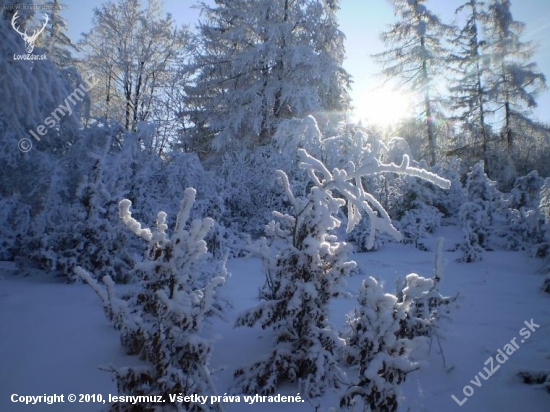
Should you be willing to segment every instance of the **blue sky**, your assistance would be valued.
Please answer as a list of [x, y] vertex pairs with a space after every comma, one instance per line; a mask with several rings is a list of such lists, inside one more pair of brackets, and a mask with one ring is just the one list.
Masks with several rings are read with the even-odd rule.
[[[354, 81], [352, 95], [354, 106], [362, 106], [372, 100], [372, 90], [381, 84], [374, 74], [381, 68], [372, 62], [370, 55], [384, 50], [384, 46], [379, 40], [379, 33], [394, 21], [393, 9], [387, 0], [343, 0], [339, 16], [341, 28], [346, 35], [346, 49], [347, 59], [344, 66], [352, 76]], [[547, 76], [550, 85], [550, 0], [512, 0], [512, 12], [515, 19], [527, 24], [523, 40], [531, 40], [540, 45], [533, 59], [538, 65], [539, 70]], [[90, 30], [94, 8], [103, 3], [103, 0], [64, 0], [68, 8], [62, 12], [68, 22], [70, 36], [76, 41], [80, 37], [80, 33]], [[193, 0], [165, 0], [165, 10], [170, 12], [178, 23], [192, 26], [198, 21], [199, 11], [191, 7], [197, 2]], [[452, 20], [455, 8], [462, 4], [462, 0], [431, 0], [426, 3], [428, 7], [446, 21]], [[539, 107], [534, 114], [537, 118], [550, 123], [550, 92], [544, 92], [538, 97]]]

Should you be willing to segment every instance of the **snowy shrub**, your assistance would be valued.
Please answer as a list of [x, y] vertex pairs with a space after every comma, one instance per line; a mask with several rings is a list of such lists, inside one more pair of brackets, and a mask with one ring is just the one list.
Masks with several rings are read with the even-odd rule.
[[369, 220], [365, 215], [356, 226], [352, 232], [348, 233], [346, 240], [354, 247], [354, 252], [358, 252], [360, 253], [379, 250], [387, 243], [395, 240], [392, 236], [385, 233], [381, 233], [369, 244], [370, 233], [371, 231]]
[[397, 411], [400, 392], [400, 387], [409, 373], [419, 368], [419, 364], [411, 359], [411, 351], [426, 339], [435, 337], [440, 341], [437, 332], [439, 320], [449, 313], [448, 305], [457, 298], [443, 297], [438, 290], [438, 286], [443, 276], [443, 268], [442, 253], [443, 239], [439, 238], [437, 244], [434, 279], [427, 279], [411, 273], [399, 288], [396, 296], [384, 293], [381, 284], [371, 277], [365, 279], [358, 295], [359, 306], [347, 320], [348, 331], [345, 336], [347, 345], [345, 359], [348, 365], [359, 365], [359, 378], [357, 384], [349, 388], [340, 401], [340, 406], [351, 409], [355, 406], [362, 405], [372, 411]]
[[460, 207], [458, 217], [464, 233], [464, 241], [457, 247], [462, 250], [463, 255], [458, 261], [469, 262], [474, 262], [482, 259], [482, 251], [491, 249], [498, 245], [499, 239], [507, 237], [509, 232], [508, 211], [507, 204], [502, 193], [497, 190], [495, 182], [490, 180], [485, 173], [483, 161], [479, 161], [467, 175], [465, 187], [466, 201]]
[[400, 386], [404, 381], [407, 374], [419, 368], [419, 364], [410, 360], [409, 354], [417, 346], [419, 338], [399, 337], [402, 322], [406, 319], [414, 300], [420, 298], [428, 292], [433, 285], [432, 280], [423, 278], [411, 273], [407, 278], [407, 285], [403, 292], [403, 301], [399, 302], [394, 295], [384, 293], [381, 284], [371, 277], [364, 280], [358, 296], [359, 305], [354, 314], [347, 320], [348, 330], [346, 337], [348, 348], [346, 352], [347, 364], [359, 366], [358, 382], [347, 390], [340, 400], [341, 408], [353, 409], [357, 405], [364, 405], [363, 410], [393, 412], [397, 410], [400, 393]]
[[459, 211], [459, 222], [461, 223], [464, 235], [464, 240], [456, 247], [462, 252], [462, 256], [457, 260], [466, 263], [481, 261], [484, 248], [487, 244], [490, 228], [489, 223], [490, 219], [485, 208], [476, 203], [466, 202], [461, 207]]
[[[397, 225], [406, 243], [411, 243], [421, 250], [428, 250], [421, 240], [440, 227], [442, 214], [437, 206], [438, 202], [437, 197], [442, 195], [442, 191], [437, 191], [437, 187], [428, 182], [407, 175], [395, 176], [384, 176], [382, 202], [387, 209], [398, 222]], [[404, 139], [393, 137], [390, 141], [383, 158], [390, 162], [399, 162], [403, 156], [409, 156], [411, 150]], [[426, 165], [413, 162], [414, 166], [427, 169]]]
[[[48, 177], [48, 186], [41, 195], [41, 208], [33, 218], [33, 224], [25, 239], [25, 243], [21, 249], [19, 259], [42, 269], [60, 272], [71, 281], [75, 280], [72, 268], [78, 264], [101, 271], [105, 275], [109, 274], [117, 282], [130, 281], [133, 275], [131, 270], [135, 257], [142, 253], [142, 246], [126, 229], [117, 216], [117, 204], [120, 199], [129, 198], [139, 209], [139, 219], [145, 222], [155, 222], [156, 210], [164, 210], [171, 215], [178, 212], [178, 199], [182, 199], [186, 186], [198, 187], [200, 191], [191, 218], [207, 215], [219, 219], [223, 212], [223, 204], [212, 174], [205, 171], [196, 154], [182, 153], [167, 154], [161, 158], [155, 153], [142, 148], [139, 139], [149, 140], [148, 134], [153, 133], [152, 129], [141, 123], [145, 129], [134, 132], [126, 132], [116, 125], [95, 125], [80, 131], [78, 138]], [[207, 242], [220, 257], [226, 253], [226, 244], [231, 242], [221, 228], [208, 233]]]
[[[212, 343], [200, 335], [209, 317], [216, 316], [222, 318], [226, 301], [218, 297], [216, 289], [223, 284], [227, 275], [224, 262], [213, 260], [207, 251], [205, 236], [214, 224], [211, 218], [199, 219], [187, 224], [196, 194], [195, 189], [186, 189], [172, 235], [167, 234], [166, 212], [159, 212], [154, 230], [142, 228], [140, 223], [132, 217], [130, 210], [131, 202], [126, 199], [120, 202], [120, 217], [129, 230], [149, 244], [145, 262], [138, 263], [136, 268], [141, 278], [138, 289], [121, 298], [116, 296], [111, 276], [102, 277], [106, 290], [97, 283], [89, 273], [79, 267], [74, 271], [91, 286], [101, 299], [107, 316], [121, 333], [121, 342], [129, 354], [137, 355], [149, 362], [149, 366], [121, 367], [111, 367], [120, 395], [163, 395], [167, 401], [170, 394], [190, 394], [211, 395], [215, 393], [207, 366], [212, 348]], [[204, 411], [209, 408], [193, 403], [176, 404], [170, 400], [173, 410]], [[125, 411], [134, 410], [132, 405], [122, 403], [111, 406], [113, 411]], [[142, 402], [139, 407], [151, 410], [159, 408], [158, 404]]]
[[416, 208], [406, 211], [399, 223], [400, 231], [404, 236], [404, 241], [407, 243], [412, 243], [417, 248], [421, 250], [428, 250], [427, 246], [422, 243], [422, 239], [427, 237], [429, 234], [433, 234], [440, 225], [441, 221], [441, 214], [434, 207], [422, 206], [420, 208]]
[[219, 222], [224, 212], [223, 201], [217, 179], [211, 171], [206, 171], [196, 153], [188, 153], [174, 152], [159, 159], [153, 155], [149, 155], [153, 170], [143, 172], [144, 186], [150, 192], [146, 195], [154, 199], [156, 208], [171, 208], [170, 212], [177, 213], [179, 206], [178, 200], [183, 197], [187, 187], [194, 187], [197, 191], [197, 197], [191, 215], [191, 219], [203, 216], [209, 216]]
[[540, 200], [538, 208], [540, 214], [544, 219], [544, 224], [542, 229], [543, 235], [543, 240], [540, 244], [536, 246], [535, 255], [545, 259], [545, 265], [543, 270], [550, 273], [550, 178], [546, 178], [540, 192]]
[[434, 187], [433, 203], [436, 208], [442, 213], [445, 218], [453, 218], [458, 215], [459, 208], [465, 201], [465, 195], [463, 186], [461, 180], [461, 159], [457, 158], [450, 158], [450, 159], [433, 167], [432, 171], [437, 174], [447, 179], [451, 182], [451, 187], [447, 190], [443, 191], [438, 187]]
[[227, 152], [223, 157], [222, 164], [218, 167], [220, 178], [218, 182], [220, 195], [223, 201], [225, 211], [221, 222], [229, 229], [236, 233], [247, 233], [258, 236], [262, 233], [263, 228], [273, 209], [280, 209], [284, 201], [278, 190], [274, 176], [278, 154], [275, 148], [271, 146], [264, 146], [251, 151], [237, 151]]
[[[273, 139], [282, 157], [290, 163], [298, 164], [300, 159], [297, 153], [300, 148], [308, 148], [313, 156], [319, 158], [323, 155], [322, 146], [327, 143], [322, 142], [322, 134], [318, 127], [316, 119], [312, 116], [308, 116], [302, 119], [289, 119], [282, 122], [274, 136]], [[331, 148], [335, 150], [329, 155], [337, 155], [340, 148], [333, 144], [341, 140], [337, 138], [332, 140]], [[339, 159], [335, 159], [337, 163]]]
[[505, 205], [502, 199], [502, 193], [498, 191], [496, 182], [489, 179], [484, 170], [484, 164], [482, 160], [474, 165], [472, 169], [467, 175], [465, 186], [465, 190], [468, 201], [476, 203], [485, 210], [490, 220], [487, 224], [491, 224], [496, 212], [502, 212], [505, 207]]
[[539, 205], [539, 194], [544, 182], [544, 178], [540, 177], [537, 171], [533, 171], [525, 176], [521, 176], [515, 179], [514, 185], [510, 193], [511, 197], [510, 207], [516, 209], [527, 208], [529, 209]]
[[434, 186], [419, 179], [407, 176], [402, 176], [399, 190], [402, 194], [396, 201], [393, 207], [395, 218], [399, 221], [398, 226], [404, 237], [405, 243], [411, 243], [421, 250], [427, 250], [427, 247], [423, 244], [422, 239], [435, 232], [436, 229], [440, 227], [442, 214], [434, 205], [435, 201]]
[[93, 164], [87, 174], [83, 174], [81, 181], [76, 189], [75, 197], [79, 200], [73, 207], [79, 207], [79, 218], [75, 221], [70, 221], [73, 225], [72, 230], [65, 224], [60, 225], [63, 230], [56, 230], [57, 240], [54, 245], [58, 251], [56, 264], [58, 269], [68, 274], [72, 274], [76, 265], [93, 268], [104, 275], [108, 275], [117, 282], [128, 282], [131, 278], [131, 269], [134, 262], [126, 248], [129, 244], [129, 236], [119, 219], [115, 220], [116, 200], [112, 198], [104, 182], [106, 172], [105, 155], [94, 156], [89, 152]]
[[27, 234], [30, 229], [31, 211], [29, 205], [22, 200], [20, 195], [16, 195], [6, 198], [0, 198], [0, 219], [3, 223], [0, 227], [0, 260], [14, 260], [19, 253], [22, 246], [23, 237]]
[[523, 250], [531, 245], [540, 243], [541, 239], [540, 215], [536, 209], [531, 209], [521, 208], [519, 209], [509, 209], [508, 213], [509, 223], [509, 230], [506, 236], [506, 248], [512, 250]]
[[367, 137], [360, 131], [346, 130], [341, 134], [323, 140], [316, 121], [312, 115], [302, 119], [289, 119], [282, 121], [273, 138], [272, 144], [249, 150], [229, 151], [224, 154], [221, 165], [213, 165], [214, 169], [218, 170], [221, 177], [218, 181], [219, 191], [224, 203], [225, 211], [221, 222], [233, 232], [239, 234], [244, 232], [256, 236], [262, 235], [265, 222], [270, 220], [272, 210], [287, 211], [289, 205], [276, 182], [275, 170], [284, 170], [293, 186], [294, 193], [305, 194], [310, 184], [307, 172], [299, 167], [300, 160], [296, 152], [301, 148], [308, 148], [312, 155], [323, 160], [333, 167], [341, 167], [351, 160], [357, 159], [356, 163], [360, 163], [359, 158], [366, 151]]
[[216, 222], [205, 238], [210, 252], [217, 258], [238, 256], [245, 243], [244, 235], [232, 229], [227, 228], [226, 224], [228, 220], [223, 197], [223, 188], [213, 171], [206, 171], [196, 153], [185, 153], [175, 152], [158, 159], [154, 155], [149, 161], [154, 169], [143, 174], [144, 180], [142, 184], [148, 190], [140, 197], [150, 204], [149, 208], [161, 209], [174, 214], [178, 212], [179, 205], [176, 200], [183, 197], [186, 187], [196, 188], [197, 195], [191, 215], [191, 219], [209, 216]]
[[98, 270], [120, 282], [130, 281], [130, 269], [134, 263], [130, 252], [137, 250], [127, 231], [116, 217], [116, 204], [119, 191], [117, 176], [112, 176], [110, 151], [112, 147], [113, 136], [110, 131], [99, 128], [89, 128], [82, 133], [50, 175], [49, 186], [42, 199], [42, 209], [33, 219], [33, 230], [26, 235], [26, 243], [20, 252], [20, 260], [28, 262], [42, 269], [59, 272], [71, 281], [81, 279], [74, 276], [73, 268], [78, 264]]
[[538, 388], [545, 389], [550, 394], [550, 371], [522, 371], [517, 374], [523, 381], [523, 383], [533, 385]]
[[263, 238], [259, 252], [266, 281], [260, 292], [260, 304], [238, 316], [237, 326], [253, 326], [257, 324], [274, 330], [275, 347], [266, 358], [235, 372], [237, 390], [249, 393], [272, 393], [283, 381], [300, 382], [300, 391], [310, 398], [320, 396], [329, 388], [339, 388], [344, 378], [338, 362], [343, 343], [328, 319], [330, 298], [341, 295], [344, 279], [355, 269], [356, 263], [348, 260], [350, 249], [346, 242], [340, 242], [332, 232], [342, 224], [340, 209], [347, 205], [347, 232], [351, 232], [365, 213], [369, 220], [370, 232], [367, 242], [369, 248], [373, 246], [376, 232], [386, 232], [398, 239], [402, 237], [391, 223], [389, 216], [377, 199], [365, 190], [363, 177], [386, 172], [413, 175], [448, 188], [449, 182], [427, 171], [410, 166], [408, 156], [403, 157], [401, 165], [383, 164], [372, 154], [367, 152], [362, 163], [356, 164], [350, 161], [344, 169], [334, 168], [331, 173], [323, 162], [308, 154], [306, 150], [299, 148], [300, 167], [307, 171], [311, 182], [307, 194], [296, 197], [286, 174], [279, 170], [278, 175], [292, 209], [287, 213], [273, 212], [275, 219], [266, 228], [266, 235], [274, 241], [270, 244]]
[[434, 278], [426, 280], [423, 278], [407, 277], [407, 281], [398, 285], [397, 292], [398, 302], [405, 302], [407, 287], [416, 286], [425, 282], [431, 282], [430, 286], [426, 293], [423, 293], [413, 298], [410, 309], [407, 313], [406, 318], [401, 322], [401, 326], [398, 336], [402, 338], [406, 337], [412, 339], [417, 336], [426, 336], [432, 339], [435, 337], [439, 340], [438, 329], [440, 320], [448, 317], [450, 310], [450, 304], [456, 300], [456, 297], [448, 297], [441, 295], [438, 287], [443, 277], [443, 238], [439, 238], [437, 241], [435, 262], [434, 269]]
[[509, 213], [510, 229], [507, 238], [508, 244], [508, 248], [515, 250], [522, 249], [528, 246], [540, 245], [543, 241], [543, 232], [544, 216], [540, 213], [539, 206], [540, 201], [539, 196], [545, 179], [542, 179], [535, 170], [527, 175], [516, 178], [514, 185], [510, 193]]

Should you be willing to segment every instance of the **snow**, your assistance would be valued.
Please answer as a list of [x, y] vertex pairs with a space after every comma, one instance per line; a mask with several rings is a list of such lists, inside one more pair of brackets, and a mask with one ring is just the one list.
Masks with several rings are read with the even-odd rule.
[[[458, 307], [451, 312], [451, 321], [442, 321], [440, 330], [447, 369], [443, 368], [442, 359], [434, 341], [428, 356], [428, 366], [409, 375], [403, 387], [404, 398], [400, 410], [411, 411], [540, 411], [548, 409], [550, 398], [546, 392], [523, 384], [516, 375], [521, 370], [550, 369], [548, 346], [550, 338], [548, 295], [540, 291], [542, 276], [538, 273], [541, 263], [520, 251], [503, 251], [485, 252], [484, 261], [466, 264], [456, 262], [459, 253], [447, 250], [462, 237], [459, 228], [445, 226], [425, 242], [434, 251], [437, 237], [444, 236], [443, 277], [439, 287], [443, 295], [459, 294]], [[93, 403], [67, 403], [26, 405], [10, 402], [10, 395], [75, 394], [118, 394], [109, 373], [98, 369], [100, 365], [139, 365], [139, 359], [123, 354], [118, 335], [104, 316], [99, 298], [86, 284], [68, 285], [51, 276], [36, 271], [29, 276], [15, 276], [12, 263], [2, 262], [0, 266], [0, 349], [2, 366], [0, 370], [0, 411], [99, 411], [102, 407]], [[219, 395], [227, 392], [237, 368], [246, 366], [264, 357], [271, 350], [271, 338], [260, 328], [233, 328], [236, 315], [257, 303], [257, 290], [264, 280], [259, 259], [241, 259], [228, 260], [228, 271], [233, 274], [227, 281], [225, 294], [232, 297], [234, 308], [226, 314], [228, 322], [216, 320], [209, 332], [216, 340], [209, 367]], [[347, 281], [347, 289], [355, 294], [365, 276], [374, 276], [382, 281], [386, 292], [394, 293], [395, 281], [414, 272], [424, 277], [433, 277], [435, 253], [419, 251], [410, 245], [391, 243], [379, 251], [353, 255], [364, 276], [355, 275]], [[241, 396], [241, 403], [224, 403], [226, 412], [249, 411], [310, 411], [314, 408], [308, 403], [262, 403], [246, 404]], [[519, 349], [487, 380], [475, 378], [487, 359], [513, 339], [517, 338]], [[345, 316], [355, 305], [354, 300], [341, 298], [331, 303], [331, 321], [343, 328]], [[540, 326], [524, 343], [520, 343], [519, 331], [531, 320]], [[322, 410], [338, 406], [336, 395], [329, 393], [321, 399]], [[475, 390], [461, 408], [451, 397], [464, 398], [462, 391], [467, 384]], [[298, 387], [284, 385], [275, 393], [296, 396]], [[481, 388], [470, 382], [477, 379], [481, 384]]]

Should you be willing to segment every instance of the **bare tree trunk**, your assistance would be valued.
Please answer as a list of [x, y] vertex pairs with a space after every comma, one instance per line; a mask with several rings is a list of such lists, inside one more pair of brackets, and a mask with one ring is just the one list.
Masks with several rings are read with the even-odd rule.
[[424, 56], [422, 62], [422, 71], [424, 91], [424, 102], [425, 106], [427, 130], [430, 161], [430, 165], [434, 166], [436, 162], [436, 140], [434, 124], [432, 116], [430, 89], [430, 80], [427, 65], [425, 38], [423, 35], [420, 39], [421, 43], [421, 47], [424, 53]]
[[106, 100], [106, 106], [105, 117], [108, 121], [111, 108], [111, 71], [110, 69], [107, 75], [107, 81]]
[[473, 43], [475, 48], [476, 68], [476, 85], [479, 114], [480, 118], [479, 118], [482, 143], [482, 156], [486, 169], [488, 166], [488, 137], [485, 122], [485, 117], [484, 98], [485, 92], [482, 83], [482, 73], [481, 64], [480, 47], [478, 34], [477, 17], [478, 16], [476, 3], [474, 0], [472, 8], [474, 23], [473, 21], [474, 26]]
[[125, 107], [125, 128], [128, 132], [130, 130], [131, 120], [132, 104], [131, 97], [131, 93], [132, 87], [130, 79], [126, 77], [124, 86], [125, 90], [125, 98], [126, 102]]
[[136, 85], [136, 89], [134, 98], [133, 107], [133, 114], [132, 131], [136, 129], [138, 121], [140, 120], [138, 114], [141, 96], [141, 90], [143, 78], [143, 71], [145, 64], [142, 60], [139, 64], [138, 76]]
[[512, 156], [513, 142], [513, 135], [511, 123], [511, 116], [512, 116], [510, 108], [510, 102], [506, 100], [505, 105], [505, 133], [506, 137], [507, 151], [509, 156]]

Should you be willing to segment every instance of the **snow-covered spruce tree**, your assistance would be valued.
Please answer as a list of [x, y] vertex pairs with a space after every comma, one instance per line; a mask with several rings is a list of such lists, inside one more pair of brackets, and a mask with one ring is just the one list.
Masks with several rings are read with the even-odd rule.
[[465, 186], [466, 202], [461, 205], [459, 211], [459, 221], [464, 231], [464, 241], [457, 246], [465, 253], [459, 260], [466, 262], [473, 262], [481, 260], [481, 252], [485, 249], [493, 247], [495, 241], [497, 241], [496, 235], [501, 235], [500, 231], [502, 224], [499, 220], [504, 214], [506, 210], [502, 195], [496, 188], [496, 182], [490, 180], [485, 173], [484, 168], [484, 164], [481, 160], [472, 169], [468, 174]]
[[539, 209], [540, 213], [544, 218], [545, 223], [543, 227], [544, 240], [541, 245], [539, 245], [536, 251], [536, 255], [545, 259], [545, 263], [543, 271], [549, 274], [546, 278], [543, 288], [548, 293], [550, 293], [550, 178], [546, 178], [540, 192], [540, 200]]
[[188, 188], [185, 192], [172, 235], [167, 232], [166, 213], [159, 212], [154, 230], [142, 228], [140, 223], [132, 217], [130, 210], [131, 202], [127, 199], [120, 201], [120, 216], [127, 228], [140, 238], [148, 242], [146, 260], [136, 265], [140, 275], [139, 288], [122, 298], [116, 296], [112, 279], [108, 275], [102, 279], [108, 290], [100, 286], [88, 272], [78, 267], [75, 272], [86, 281], [101, 298], [106, 314], [121, 333], [121, 342], [129, 354], [137, 355], [149, 362], [149, 366], [123, 367], [111, 367], [120, 395], [162, 395], [167, 403], [161, 409], [158, 403], [141, 402], [138, 406], [125, 403], [113, 404], [111, 410], [119, 412], [140, 410], [207, 411], [209, 407], [192, 403], [177, 403], [170, 396], [178, 393], [208, 395], [216, 393], [207, 367], [213, 343], [200, 335], [205, 324], [211, 316], [223, 317], [225, 300], [218, 296], [216, 289], [224, 283], [227, 273], [224, 261], [214, 261], [207, 251], [205, 237], [214, 224], [211, 218], [199, 219], [187, 224], [196, 194], [195, 189]]
[[349, 107], [349, 76], [342, 66], [344, 58], [344, 34], [338, 29], [337, 16], [340, 1], [335, 0], [221, 0], [212, 5], [201, 3], [202, 19], [200, 23], [194, 59], [186, 69], [193, 74], [194, 83], [186, 87], [186, 99], [187, 109], [183, 115], [189, 116], [191, 124], [190, 132], [202, 143], [204, 151], [236, 145], [255, 146], [268, 143], [282, 120], [320, 112], [342, 112]]
[[347, 321], [348, 331], [345, 337], [347, 342], [346, 363], [359, 366], [358, 382], [347, 390], [340, 400], [340, 407], [354, 410], [355, 406], [364, 405], [360, 410], [393, 412], [397, 410], [400, 393], [400, 386], [404, 381], [407, 374], [419, 368], [419, 363], [410, 360], [409, 353], [420, 343], [418, 335], [411, 337], [399, 337], [400, 331], [411, 310], [411, 305], [425, 296], [434, 285], [432, 280], [423, 278], [415, 274], [408, 274], [406, 286], [403, 290], [403, 298], [400, 302], [394, 295], [385, 293], [380, 283], [370, 276], [364, 280], [358, 296], [359, 305], [355, 312]]
[[466, 202], [461, 207], [459, 213], [459, 221], [461, 222], [464, 236], [464, 240], [456, 246], [462, 252], [462, 256], [458, 258], [458, 262], [464, 262], [468, 263], [481, 261], [484, 250], [483, 246], [487, 237], [489, 232], [486, 223], [487, 219], [487, 215], [477, 204], [470, 202]]
[[525, 208], [526, 209], [531, 209], [539, 206], [539, 197], [541, 189], [544, 183], [544, 178], [540, 176], [538, 172], [535, 170], [527, 174], [528, 175], [517, 177], [510, 193], [510, 207], [517, 209]]
[[350, 249], [348, 244], [339, 241], [332, 233], [342, 222], [338, 211], [347, 205], [347, 232], [351, 231], [361, 219], [363, 212], [368, 216], [371, 230], [367, 246], [372, 247], [376, 232], [386, 232], [398, 239], [402, 236], [393, 226], [389, 216], [380, 203], [365, 188], [362, 177], [388, 172], [407, 174], [425, 179], [443, 187], [448, 187], [449, 182], [427, 171], [410, 166], [408, 156], [404, 157], [401, 165], [382, 164], [374, 155], [360, 164], [348, 163], [346, 170], [335, 168], [330, 172], [321, 161], [311, 156], [303, 149], [298, 149], [301, 165], [311, 178], [311, 186], [304, 196], [295, 196], [286, 174], [282, 170], [278, 173], [291, 209], [289, 213], [272, 212], [275, 218], [266, 228], [266, 235], [275, 241], [270, 246], [264, 237], [259, 252], [263, 265], [266, 281], [260, 292], [261, 303], [240, 315], [237, 320], [237, 326], [253, 326], [257, 324], [274, 330], [275, 347], [267, 357], [248, 367], [239, 369], [235, 373], [237, 390], [249, 393], [271, 393], [284, 381], [299, 382], [301, 391], [310, 399], [321, 395], [329, 388], [339, 388], [345, 380], [338, 363], [343, 343], [329, 321], [328, 305], [331, 298], [341, 295], [344, 278], [354, 270], [356, 263], [348, 260]]
[[451, 181], [451, 187], [443, 193], [444, 191], [438, 187], [434, 188], [434, 204], [443, 215], [445, 220], [441, 224], [450, 223], [456, 223], [456, 219], [460, 207], [465, 201], [466, 197], [461, 179], [462, 160], [460, 158], [450, 157], [437, 164], [431, 171]]
[[[44, 13], [32, 11], [32, 0], [20, 0], [16, 2], [8, 0], [0, 0], [0, 30], [2, 37], [0, 44], [0, 93], [0, 101], [5, 102], [0, 108], [0, 194], [2, 200], [0, 208], [9, 210], [0, 211], [12, 223], [19, 220], [22, 224], [14, 227], [8, 236], [2, 239], [20, 239], [18, 250], [24, 248], [33, 224], [23, 224], [25, 213], [32, 219], [43, 209], [43, 199], [50, 187], [51, 176], [57, 164], [74, 141], [81, 126], [79, 119], [80, 105], [71, 96], [73, 103], [66, 112], [57, 107], [63, 104], [82, 80], [72, 67], [59, 68], [49, 60], [15, 60], [14, 55], [26, 54], [25, 42], [12, 27], [12, 20], [23, 32], [27, 26], [30, 34], [32, 24], [41, 25], [45, 23]], [[47, 118], [51, 121], [54, 110], [59, 120], [52, 127], [50, 122], [41, 131], [46, 133], [39, 141], [30, 134], [31, 129], [36, 135], [38, 127], [43, 127]], [[33, 49], [33, 54], [42, 54], [47, 52], [37, 43]], [[7, 222], [2, 232], [12, 224]], [[15, 5], [21, 6], [16, 10]]]
[[543, 228], [545, 219], [540, 209], [540, 195], [544, 180], [536, 170], [526, 175], [516, 178], [512, 189], [510, 193], [510, 200], [508, 209], [510, 224], [510, 230], [507, 236], [507, 246], [514, 250], [529, 248], [534, 246], [538, 249], [537, 245], [543, 244]]
[[[437, 244], [434, 275], [433, 279], [427, 279], [410, 273], [397, 292], [397, 296], [385, 294], [381, 284], [372, 277], [365, 279], [358, 295], [359, 305], [353, 315], [348, 317], [347, 324], [345, 361], [349, 364], [359, 366], [359, 378], [357, 384], [350, 387], [340, 400], [340, 407], [352, 409], [357, 405], [361, 410], [378, 411], [397, 411], [400, 394], [400, 386], [406, 378], [407, 374], [419, 368], [420, 364], [411, 360], [410, 352], [427, 339], [436, 338], [439, 343], [438, 327], [439, 319], [448, 313], [448, 306], [455, 298], [441, 296], [438, 286], [443, 276], [442, 245], [443, 239], [439, 238]], [[442, 352], [444, 365], [445, 360]]]
[[489, 179], [484, 169], [485, 164], [481, 161], [477, 163], [467, 175], [465, 186], [465, 191], [467, 196], [467, 200], [477, 203], [486, 210], [491, 220], [496, 211], [501, 211], [502, 194], [498, 191], [496, 182]]
[[266, 282], [260, 291], [260, 304], [239, 316], [237, 326], [253, 326], [258, 323], [264, 328], [274, 328], [276, 346], [267, 358], [235, 372], [235, 386], [247, 393], [273, 394], [279, 384], [285, 381], [301, 381], [301, 391], [311, 398], [321, 395], [330, 387], [339, 387], [345, 379], [338, 365], [338, 354], [343, 344], [328, 319], [328, 301], [341, 294], [342, 281], [355, 267], [355, 263], [346, 260], [350, 247], [328, 233], [341, 223], [333, 216], [344, 203], [315, 186], [307, 199], [295, 199], [285, 173], [279, 172], [288, 199], [294, 209], [288, 214], [273, 213], [279, 222], [271, 222], [266, 231], [266, 235], [273, 240], [282, 239], [283, 245], [269, 247], [264, 237], [260, 251]]

